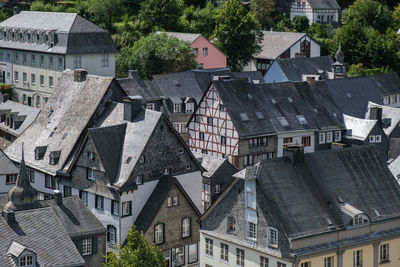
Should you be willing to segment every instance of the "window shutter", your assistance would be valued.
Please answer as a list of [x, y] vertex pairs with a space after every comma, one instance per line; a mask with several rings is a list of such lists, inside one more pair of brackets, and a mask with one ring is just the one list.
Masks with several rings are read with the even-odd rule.
[[153, 243], [156, 244], [156, 225], [154, 225], [153, 230]]
[[73, 240], [74, 243], [76, 247], [80, 254], [82, 254], [82, 241], [81, 239], [80, 239]]
[[190, 216], [189, 221], [189, 236], [193, 235], [192, 234], [192, 219]]
[[129, 215], [132, 215], [132, 201], [129, 201]]
[[185, 218], [184, 218], [182, 219], [181, 220], [181, 238], [183, 238], [184, 230], [184, 222]]
[[95, 195], [95, 208], [99, 207], [98, 206], [98, 197], [99, 196]]
[[113, 216], [114, 212], [114, 200], [111, 200], [111, 213]]
[[92, 254], [97, 254], [98, 250], [98, 237], [96, 236], [94, 237], [92, 237], [92, 241], [93, 249]]
[[163, 243], [165, 243], [165, 223], [162, 223], [163, 229]]

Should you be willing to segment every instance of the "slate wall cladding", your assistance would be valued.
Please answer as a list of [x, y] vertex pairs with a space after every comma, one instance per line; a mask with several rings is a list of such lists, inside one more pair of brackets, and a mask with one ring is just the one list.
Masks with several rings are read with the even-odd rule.
[[389, 148], [390, 146], [389, 157], [390, 158], [396, 159], [400, 154], [400, 138], [390, 137], [389, 141], [390, 143]]
[[106, 254], [106, 235], [104, 234], [97, 236], [97, 244], [98, 248], [97, 249], [97, 253], [95, 254], [90, 255], [86, 256], [81, 256], [84, 258], [85, 262], [85, 267], [98, 266], [102, 266], [102, 265], [105, 261], [104, 257], [102, 256]]
[[[199, 242], [199, 231], [200, 225], [198, 219], [199, 218], [197, 214], [177, 185], [175, 183], [171, 188], [168, 196], [170, 197], [179, 196], [179, 205], [177, 206], [168, 207], [168, 198], [166, 197], [162, 205], [145, 234], [146, 238], [150, 243], [154, 243], [154, 226], [159, 223], [165, 223], [165, 242], [157, 246], [161, 249], [165, 250], [183, 246]], [[191, 230], [191, 237], [181, 238], [181, 231], [182, 219], [190, 216], [192, 225]]]

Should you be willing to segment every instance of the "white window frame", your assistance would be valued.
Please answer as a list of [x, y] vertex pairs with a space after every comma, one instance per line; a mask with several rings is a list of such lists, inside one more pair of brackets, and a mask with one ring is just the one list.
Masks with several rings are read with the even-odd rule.
[[267, 232], [267, 244], [270, 246], [274, 247], [278, 247], [278, 230], [272, 227], [268, 227]]
[[126, 202], [122, 202], [122, 216], [128, 216], [132, 215], [132, 201], [124, 201]]
[[31, 83], [32, 85], [36, 85], [36, 74], [32, 73], [31, 76]]
[[202, 49], [202, 52], [203, 56], [208, 56], [208, 47], [206, 47]]
[[256, 240], [257, 238], [257, 224], [253, 222], [247, 221], [246, 224], [246, 229], [247, 227], [246, 233], [246, 237], [250, 239]]
[[75, 69], [83, 67], [82, 66], [81, 61], [81, 57], [80, 55], [76, 55], [75, 57], [74, 55], [73, 61], [74, 67]]
[[370, 135], [369, 138], [369, 143], [375, 143], [376, 141], [376, 136], [374, 135]]
[[49, 76], [49, 87], [52, 88], [54, 87], [54, 80], [53, 76]]
[[151, 110], [155, 110], [155, 104], [153, 103], [147, 103], [146, 106], [147, 109]]
[[95, 204], [97, 204], [95, 208], [99, 210], [104, 210], [104, 197], [99, 195], [95, 195], [95, 197], [97, 200]]
[[324, 132], [323, 133], [319, 133], [319, 144], [325, 144], [325, 136], [326, 136]]
[[186, 103], [185, 108], [186, 113], [192, 113], [194, 110], [194, 103], [192, 102], [188, 103]]
[[179, 104], [175, 103], [174, 106], [174, 113], [180, 113], [181, 112], [181, 108], [182, 104]]
[[164, 243], [164, 224], [160, 224], [162, 223], [155, 225], [154, 229], [155, 233], [155, 244], [160, 244]]
[[108, 67], [109, 65], [109, 55], [107, 54], [102, 54], [101, 57], [101, 67]]
[[44, 75], [40, 75], [39, 78], [40, 79], [39, 82], [41, 87], [44, 87], [45, 85], [45, 76]]
[[107, 227], [107, 243], [114, 245], [116, 242], [117, 231], [115, 227], [113, 225], [109, 225], [109, 227]]
[[84, 206], [88, 206], [88, 192], [84, 191], [81, 191], [81, 198], [82, 202], [86, 205]]
[[389, 261], [389, 244], [384, 244], [380, 245], [380, 256], [379, 254], [380, 263], [384, 263]]
[[34, 261], [34, 256], [32, 255], [22, 255], [19, 260], [19, 264], [18, 266], [24, 267], [35, 266], [33, 265]]
[[215, 193], [217, 194], [221, 193], [221, 185], [220, 184], [216, 184], [215, 187]]
[[83, 238], [82, 241], [82, 253], [83, 257], [85, 255], [92, 255], [92, 242], [93, 242], [92, 238]]
[[333, 267], [333, 257], [331, 256], [329, 257], [325, 257], [324, 260], [324, 267]]
[[208, 238], [205, 238], [205, 254], [211, 257], [213, 257], [213, 240]]
[[236, 248], [236, 266], [244, 267], [245, 257], [245, 251], [242, 249]]
[[357, 251], [353, 251], [353, 267], [362, 267], [362, 250], [355, 250]]
[[95, 169], [93, 168], [87, 168], [87, 179], [90, 180], [95, 181]]
[[380, 135], [376, 135], [375, 138], [375, 142], [377, 143], [381, 143], [382, 141], [382, 136]]
[[333, 132], [326, 132], [326, 143], [332, 143], [333, 141]]
[[340, 142], [341, 140], [341, 131], [335, 131], [334, 134], [334, 141], [336, 142]]
[[220, 260], [224, 261], [225, 262], [229, 262], [229, 245], [224, 243], [220, 243], [221, 246], [220, 253], [221, 251], [220, 256]]
[[190, 237], [191, 235], [191, 219], [188, 217], [187, 217], [182, 220], [182, 238]]

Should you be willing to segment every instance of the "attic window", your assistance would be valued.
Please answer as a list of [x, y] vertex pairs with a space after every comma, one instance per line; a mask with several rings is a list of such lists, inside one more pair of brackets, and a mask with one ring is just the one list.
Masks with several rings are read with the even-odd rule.
[[352, 97], [350, 93], [346, 93], [347, 98], [351, 99], [350, 98]]
[[342, 198], [340, 197], [342, 196], [338, 196], [337, 199], [337, 201], [341, 204], [345, 203], [344, 202]]
[[330, 218], [326, 218], [326, 222], [328, 225], [329, 226], [333, 225], [333, 224]]
[[178, 80], [174, 80], [174, 84], [178, 87], [181, 87], [181, 85], [179, 81]]
[[293, 99], [290, 97], [288, 97], [288, 99], [289, 103], [293, 103]]
[[276, 247], [278, 246], [278, 230], [274, 228], [270, 227], [268, 227], [267, 236], [267, 243], [269, 246]]
[[289, 126], [289, 125], [285, 117], [278, 117], [277, 119], [281, 125], [282, 126], [286, 127]]
[[132, 158], [133, 157], [128, 157], [126, 160], [126, 164], [130, 163], [130, 162]]
[[250, 94], [248, 94], [248, 98], [249, 100], [253, 100], [253, 96]]
[[140, 164], [141, 163], [144, 163], [145, 161], [144, 155], [143, 157], [142, 155], [139, 159]]
[[95, 158], [95, 153], [91, 151], [87, 151], [87, 156], [90, 160], [94, 160]]
[[255, 112], [255, 114], [258, 120], [259, 119], [263, 119], [264, 117], [262, 113], [260, 112]]
[[364, 214], [358, 214], [353, 217], [353, 225], [361, 225], [369, 222], [369, 221], [366, 215]]
[[54, 135], [54, 131], [52, 132], [51, 133], [49, 137], [52, 137]]
[[242, 121], [248, 121], [249, 119], [247, 115], [247, 114], [242, 112], [242, 113], [239, 114]]
[[377, 217], [380, 217], [381, 215], [381, 213], [376, 209], [375, 208], [374, 212]]
[[297, 119], [299, 120], [300, 124], [307, 124], [307, 121], [303, 115], [296, 115]]
[[44, 156], [47, 149], [47, 146], [38, 146], [40, 147], [36, 147], [34, 151], [35, 155], [35, 160], [39, 160], [43, 159]]
[[62, 137], [62, 139], [65, 139], [67, 135], [67, 133], [64, 133]]
[[32, 255], [21, 255], [19, 261], [19, 265], [17, 266], [35, 266], [34, 263], [34, 256]]
[[49, 157], [49, 164], [53, 165], [57, 165], [59, 161], [61, 152], [61, 150], [57, 150], [59, 151], [51, 151]]
[[276, 100], [275, 99], [271, 99], [271, 102], [274, 104], [276, 104]]

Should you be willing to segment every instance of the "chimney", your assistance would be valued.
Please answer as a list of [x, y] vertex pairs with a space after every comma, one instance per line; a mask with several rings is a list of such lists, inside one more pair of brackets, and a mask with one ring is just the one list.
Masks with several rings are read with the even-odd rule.
[[140, 80], [140, 76], [139, 75], [138, 70], [128, 70], [128, 77], [130, 78], [134, 78], [136, 80]]
[[13, 9], [13, 15], [15, 15], [19, 14], [19, 10], [17, 6], [16, 5]]
[[313, 86], [315, 84], [316, 80], [316, 78], [311, 76], [308, 76], [307, 78], [306, 76], [306, 80], [309, 85], [309, 86]]
[[87, 70], [83, 69], [78, 69], [74, 70], [74, 81], [77, 82], [82, 82], [86, 80], [86, 75], [88, 74]]
[[372, 120], [377, 120], [379, 125], [382, 125], [382, 108], [378, 107], [371, 107], [369, 111], [369, 118]]
[[9, 225], [11, 225], [15, 223], [15, 212], [11, 210], [4, 210], [2, 213], [2, 217], [6, 220]]
[[56, 202], [56, 203], [58, 206], [62, 206], [62, 195], [60, 191], [58, 190], [54, 190], [54, 198]]
[[289, 158], [289, 159], [292, 163], [294, 166], [296, 163], [300, 163], [304, 162], [304, 150], [303, 146], [299, 145], [289, 145], [284, 148], [283, 155]]
[[142, 102], [142, 97], [140, 96], [129, 96], [124, 98], [124, 120], [132, 122], [139, 113], [141, 112], [143, 103]]

